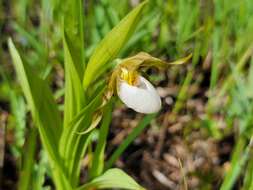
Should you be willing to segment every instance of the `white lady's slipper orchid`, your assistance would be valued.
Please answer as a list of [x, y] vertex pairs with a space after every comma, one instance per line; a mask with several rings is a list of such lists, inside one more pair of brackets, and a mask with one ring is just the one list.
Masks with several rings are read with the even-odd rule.
[[155, 67], [159, 69], [166, 69], [170, 65], [175, 65], [182, 64], [188, 61], [191, 57], [191, 55], [173, 62], [168, 63], [152, 56], [144, 52], [142, 52], [134, 56], [122, 60], [118, 66], [116, 67], [111, 75], [108, 86], [108, 89], [105, 94], [104, 103], [105, 103], [110, 99], [113, 94], [117, 93], [119, 97], [126, 106], [138, 112], [148, 114], [158, 112], [161, 108], [161, 100], [156, 90], [150, 82], [143, 77], [139, 75], [138, 71], [142, 69], [151, 67]]
[[125, 103], [127, 107], [131, 108], [137, 112], [148, 114], [158, 112], [161, 108], [161, 100], [156, 90], [150, 82], [143, 77], [139, 75], [137, 81], [138, 79], [137, 85], [134, 86], [127, 83], [127, 81], [121, 80], [118, 83], [118, 90], [117, 88], [119, 98]]

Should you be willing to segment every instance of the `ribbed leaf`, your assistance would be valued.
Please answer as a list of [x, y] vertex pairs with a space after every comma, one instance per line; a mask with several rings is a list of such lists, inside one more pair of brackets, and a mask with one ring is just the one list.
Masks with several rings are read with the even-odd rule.
[[30, 158], [28, 159], [24, 159], [23, 163], [24, 163], [21, 170], [19, 178], [20, 179], [18, 184], [19, 190], [28, 190], [32, 181], [32, 173], [35, 162], [35, 159], [34, 159], [36, 151], [37, 141], [37, 136], [38, 132], [37, 128], [31, 128], [31, 130], [28, 136], [25, 148], [25, 152], [24, 153], [25, 157], [23, 158]]
[[134, 179], [133, 179], [120, 169], [114, 168], [115, 169], [110, 169], [104, 173], [104, 174], [99, 177], [96, 178], [89, 183], [86, 184], [78, 188], [77, 190], [99, 189], [117, 188], [133, 190], [143, 190], [145, 189], [138, 184], [137, 184]]
[[73, 62], [73, 60], [69, 50], [68, 42], [64, 39], [64, 55], [65, 75], [65, 96], [64, 100], [65, 105], [64, 106], [64, 128], [68, 126], [70, 122], [71, 121], [72, 121], [74, 117], [81, 109], [84, 105], [84, 99], [85, 101], [84, 92], [80, 79], [78, 76], [78, 73]]
[[[67, 42], [64, 37], [64, 54], [65, 76], [65, 96], [64, 101], [65, 99], [64, 106], [64, 127], [59, 146], [60, 153], [66, 165], [66, 167], [71, 160], [69, 158], [74, 156], [73, 152], [69, 153], [72, 155], [69, 155], [65, 152], [67, 151], [66, 144], [70, 138], [71, 134], [71, 127], [69, 130], [70, 123], [81, 110], [84, 105], [85, 100], [84, 95], [84, 93], [81, 82], [73, 62], [68, 46], [68, 42]], [[72, 168], [68, 167], [67, 172], [69, 177], [72, 176]], [[74, 186], [74, 182], [70, 182]]]
[[92, 122], [93, 113], [95, 112], [97, 108], [101, 105], [102, 101], [103, 89], [100, 90], [100, 91], [94, 99], [86, 106], [80, 110], [80, 111], [66, 128], [63, 132], [62, 138], [61, 141], [62, 152], [64, 152], [64, 159], [66, 163], [66, 166], [71, 183], [75, 187], [77, 183], [79, 178], [80, 170], [80, 162], [85, 152], [89, 138], [90, 132], [86, 134], [79, 134], [89, 128]]
[[22, 62], [22, 61], [11, 39], [9, 39], [8, 43], [10, 51], [13, 61], [16, 72], [19, 80], [33, 117], [36, 124], [41, 132], [47, 136], [47, 138], [42, 140], [49, 141], [46, 143], [50, 144], [51, 151], [57, 150], [57, 146], [58, 142], [61, 132], [61, 120], [59, 111], [57, 110], [57, 106], [55, 102], [52, 94], [47, 83], [41, 79], [35, 74], [33, 72], [29, 65]]
[[65, 38], [68, 43], [69, 49], [71, 55], [79, 77], [81, 81], [82, 80], [84, 68], [84, 48], [83, 19], [84, 21], [83, 16], [84, 15], [83, 8], [83, 1], [81, 0], [65, 0], [64, 3], [65, 12], [64, 17], [64, 26]]
[[90, 84], [104, 72], [106, 68], [105, 64], [114, 59], [126, 43], [130, 37], [137, 25], [141, 15], [141, 13], [147, 1], [145, 1], [139, 5], [125, 17], [121, 20], [119, 24], [114, 27], [104, 38], [98, 45], [91, 57], [88, 63], [83, 80], [83, 85], [86, 90]]
[[19, 80], [22, 88], [34, 121], [39, 130], [40, 135], [43, 145], [47, 152], [49, 156], [50, 165], [54, 168], [53, 172], [53, 176], [58, 187], [62, 186], [66, 188], [72, 190], [66, 178], [63, 170], [61, 165], [61, 161], [58, 152], [58, 145], [61, 133], [62, 125], [59, 111], [57, 110], [57, 106], [54, 100], [53, 96], [47, 83], [43, 80], [38, 77], [38, 75], [34, 74], [32, 70], [28, 64], [22, 62], [21, 58], [13, 43], [11, 39], [8, 39], [8, 44], [11, 56], [13, 60], [14, 66]]

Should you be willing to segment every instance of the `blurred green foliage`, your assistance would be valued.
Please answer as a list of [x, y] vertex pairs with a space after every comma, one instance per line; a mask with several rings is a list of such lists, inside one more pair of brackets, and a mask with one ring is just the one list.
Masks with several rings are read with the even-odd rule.
[[[208, 129], [210, 136], [220, 139], [233, 132], [236, 144], [235, 149], [231, 158], [231, 167], [224, 177], [224, 181], [221, 185], [222, 190], [231, 189], [241, 174], [245, 179], [241, 189], [249, 190], [253, 188], [252, 178], [253, 174], [253, 160], [249, 158], [253, 155], [250, 140], [252, 136], [253, 104], [252, 96], [253, 88], [252, 76], [253, 68], [253, 61], [252, 57], [253, 49], [253, 0], [208, 0], [204, 1], [188, 0], [150, 0], [136, 31], [120, 55], [122, 57], [128, 56], [139, 51], [145, 51], [155, 55], [162, 56], [167, 59], [174, 59], [193, 51], [193, 62], [185, 68], [173, 68], [165, 74], [175, 77], [173, 83], [178, 83], [182, 86], [178, 93], [178, 97], [171, 112], [178, 114], [184, 109], [185, 102], [195, 95], [188, 92], [191, 85], [196, 85], [208, 92], [206, 98], [206, 108], [204, 117], [199, 120], [199, 125]], [[1, 45], [0, 52], [0, 97], [1, 105], [11, 113], [8, 124], [8, 130], [14, 130], [15, 142], [12, 147], [13, 154], [20, 160], [25, 139], [31, 128], [24, 128], [29, 120], [24, 100], [14, 78], [9, 56], [6, 47], [7, 37], [12, 36], [16, 43], [23, 59], [43, 78], [49, 81], [54, 90], [58, 100], [63, 97], [63, 85], [55, 81], [54, 74], [62, 75], [59, 68], [63, 67], [63, 47], [61, 39], [61, 12], [65, 10], [67, 5], [58, 0], [24, 0], [14, 1], [2, 0], [0, 6], [0, 24], [1, 36], [0, 41]], [[82, 62], [86, 64], [96, 45], [123, 17], [134, 6], [127, 0], [121, 0], [119, 4], [117, 0], [100, 0], [96, 1], [86, 0], [83, 5], [85, 14], [83, 24], [79, 29], [84, 31], [84, 35], [70, 40], [75, 41], [81, 40], [82, 45], [74, 47], [78, 51], [82, 51], [83, 57], [75, 57], [74, 62]], [[36, 188], [41, 185], [43, 180], [38, 173], [46, 173], [45, 155], [40, 160], [34, 167], [38, 182]], [[214, 116], [218, 114], [223, 116], [226, 123], [226, 129], [218, 129], [218, 120]], [[202, 82], [207, 86], [203, 87], [195, 77], [197, 74], [202, 76]], [[207, 67], [209, 74], [199, 73], [203, 67]], [[79, 31], [70, 31], [77, 34]], [[77, 13], [73, 18], [79, 17]], [[85, 51], [80, 48], [85, 46]]]

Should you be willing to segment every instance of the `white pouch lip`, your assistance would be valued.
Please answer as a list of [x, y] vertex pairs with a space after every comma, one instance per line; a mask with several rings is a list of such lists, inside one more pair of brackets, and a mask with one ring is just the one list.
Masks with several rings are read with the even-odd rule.
[[118, 94], [119, 97], [124, 104], [128, 107], [136, 111], [137, 112], [147, 114], [154, 113], [158, 112], [161, 108], [161, 99], [153, 85], [146, 79], [144, 77], [140, 76], [139, 75], [138, 81], [139, 79], [138, 85], [136, 86], [129, 85], [126, 81], [122, 80], [118, 80], [117, 88]]

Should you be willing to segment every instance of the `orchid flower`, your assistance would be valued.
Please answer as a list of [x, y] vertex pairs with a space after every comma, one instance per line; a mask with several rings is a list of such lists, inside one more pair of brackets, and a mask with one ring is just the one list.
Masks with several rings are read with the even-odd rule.
[[117, 95], [126, 106], [140, 113], [149, 114], [158, 112], [161, 108], [161, 99], [156, 90], [154, 86], [146, 79], [140, 75], [140, 71], [146, 68], [155, 67], [159, 69], [166, 69], [171, 65], [175, 65], [182, 64], [186, 62], [191, 58], [191, 54], [186, 57], [173, 62], [168, 63], [143, 52], [141, 52], [134, 56], [121, 60], [112, 73], [110, 77], [108, 87], [104, 94], [103, 102], [102, 103], [95, 114], [93, 116], [92, 120], [92, 124], [89, 128], [84, 131], [78, 132], [78, 134], [86, 134], [98, 125], [102, 117], [101, 110], [107, 103], [111, 98], [113, 94]]
[[115, 69], [112, 74], [110, 78], [109, 85], [109, 89], [108, 94], [110, 98], [113, 94], [117, 94], [123, 103], [128, 107], [140, 113], [148, 114], [158, 112], [161, 108], [161, 99], [156, 90], [154, 86], [146, 79], [140, 75], [139, 71], [144, 68], [155, 67], [161, 69], [166, 69], [169, 65], [173, 65], [182, 64], [188, 61], [191, 57], [191, 55], [173, 62], [168, 63], [143, 52], [129, 58], [123, 59]]

